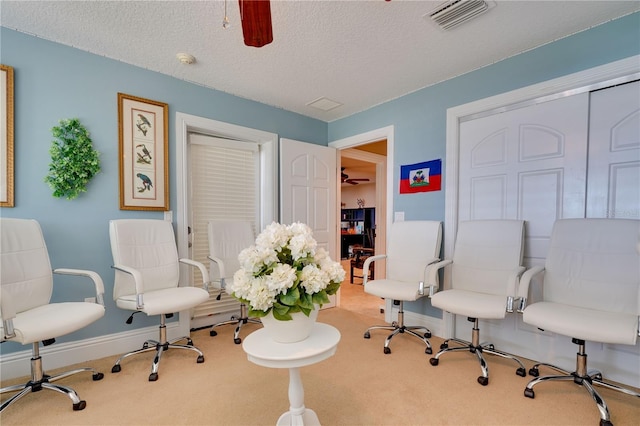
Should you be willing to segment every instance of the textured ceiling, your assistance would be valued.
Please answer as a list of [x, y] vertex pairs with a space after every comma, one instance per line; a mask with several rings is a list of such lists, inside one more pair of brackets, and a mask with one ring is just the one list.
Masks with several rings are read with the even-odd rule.
[[[329, 122], [347, 116], [436, 83], [473, 70], [640, 9], [639, 1], [497, 1], [487, 13], [459, 27], [444, 32], [423, 16], [444, 2], [393, 0], [330, 1], [310, 0], [289, 1], [271, 0], [274, 42], [260, 49], [243, 45], [238, 1], [229, 0], [226, 10], [233, 27], [223, 30], [224, 1], [19, 1], [1, 0], [0, 22], [3, 26], [242, 97]], [[305, 105], [322, 97], [344, 104], [327, 112]], [[183, 65], [175, 58], [178, 52], [186, 52], [196, 57], [196, 64]]]

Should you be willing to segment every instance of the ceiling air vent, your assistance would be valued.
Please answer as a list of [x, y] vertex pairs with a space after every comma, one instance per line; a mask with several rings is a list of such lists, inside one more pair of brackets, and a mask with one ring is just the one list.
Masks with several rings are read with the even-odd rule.
[[438, 6], [438, 7], [424, 16], [429, 17], [443, 29], [449, 29], [459, 25], [472, 19], [489, 10], [490, 6], [488, 2], [483, 0], [452, 0]]

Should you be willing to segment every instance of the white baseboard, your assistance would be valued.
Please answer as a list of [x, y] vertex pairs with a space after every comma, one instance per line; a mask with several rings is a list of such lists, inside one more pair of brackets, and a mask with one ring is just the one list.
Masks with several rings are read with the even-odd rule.
[[[40, 348], [40, 353], [45, 371], [85, 362], [90, 366], [91, 361], [109, 356], [114, 356], [114, 363], [119, 355], [141, 347], [146, 340], [158, 340], [159, 334], [158, 326], [151, 326], [130, 331], [107, 335], [66, 343], [56, 343], [50, 346]], [[31, 345], [25, 345], [27, 350], [0, 355], [0, 377], [4, 380], [30, 375]], [[180, 324], [176, 322], [166, 324], [167, 336], [169, 340], [180, 337]]]

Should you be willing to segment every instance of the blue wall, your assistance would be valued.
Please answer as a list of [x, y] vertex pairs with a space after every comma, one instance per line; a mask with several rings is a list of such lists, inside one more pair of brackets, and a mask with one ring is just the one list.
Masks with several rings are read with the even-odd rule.
[[[329, 142], [391, 125], [395, 126], [394, 177], [394, 211], [405, 211], [407, 220], [424, 219], [445, 220], [445, 191], [402, 195], [398, 193], [400, 165], [438, 158], [446, 159], [445, 122], [447, 108], [498, 94], [631, 56], [640, 54], [640, 13], [636, 13], [386, 103], [350, 117], [327, 124], [323, 122], [171, 78], [163, 75], [9, 30], [0, 27], [0, 62], [15, 67], [15, 183], [16, 207], [0, 209], [1, 216], [35, 218], [41, 223], [51, 256], [52, 266], [96, 270], [105, 281], [107, 316], [89, 327], [57, 341], [67, 341], [130, 330], [134, 327], [157, 325], [155, 320], [138, 316], [130, 327], [123, 322], [129, 314], [117, 308], [111, 299], [113, 275], [107, 225], [109, 219], [128, 217], [162, 218], [162, 213], [119, 210], [118, 173], [117, 92], [169, 103], [169, 130], [170, 173], [175, 170], [175, 111], [276, 133], [283, 137], [325, 145]], [[73, 201], [53, 198], [44, 180], [50, 160], [48, 150], [53, 139], [50, 130], [60, 119], [78, 117], [91, 133], [95, 148], [101, 152], [102, 172], [89, 183], [88, 191]], [[85, 282], [79, 279], [62, 288], [56, 277], [54, 300], [78, 300], [91, 296], [90, 292], [81, 293]], [[426, 301], [407, 306], [407, 310], [419, 311], [438, 317], [442, 314]], [[0, 346], [2, 354], [25, 349], [20, 345], [8, 341]], [[176, 180], [172, 174], [170, 181], [171, 209], [176, 207]]]
[[[445, 191], [410, 194], [398, 194], [400, 166], [439, 158], [443, 159], [442, 188], [445, 188], [446, 138], [446, 110], [450, 108], [622, 59], [640, 54], [640, 13], [635, 13], [502, 61], [416, 92], [329, 124], [329, 141], [338, 140], [394, 124], [394, 163], [393, 205], [395, 211], [405, 211], [405, 220], [445, 220]], [[442, 312], [431, 307], [429, 299], [423, 298], [418, 302], [405, 305], [405, 310], [419, 312], [438, 317]]]
[[[0, 63], [14, 67], [15, 125], [15, 208], [0, 208], [2, 217], [34, 218], [40, 222], [49, 251], [53, 268], [64, 267], [94, 270], [100, 274], [105, 284], [106, 316], [85, 329], [57, 340], [61, 342], [131, 330], [138, 327], [157, 325], [157, 318], [138, 315], [131, 326], [124, 323], [130, 312], [118, 309], [112, 299], [113, 270], [108, 234], [108, 220], [119, 218], [163, 218], [163, 212], [123, 211], [119, 209], [118, 134], [117, 92], [168, 103], [169, 109], [169, 136], [170, 208], [176, 210], [175, 147], [175, 113], [180, 112], [275, 133], [281, 137], [327, 145], [327, 123], [182, 81], [160, 74], [0, 27]], [[52, 191], [44, 181], [50, 161], [49, 149], [53, 140], [51, 129], [60, 119], [77, 117], [90, 133], [95, 149], [99, 150], [102, 170], [88, 185], [88, 191], [74, 200], [59, 199], [52, 197]], [[70, 286], [64, 283], [69, 280], [55, 277], [53, 301], [82, 300], [93, 295], [88, 280], [74, 277]], [[25, 349], [22, 345], [6, 341], [0, 347], [2, 354]]]

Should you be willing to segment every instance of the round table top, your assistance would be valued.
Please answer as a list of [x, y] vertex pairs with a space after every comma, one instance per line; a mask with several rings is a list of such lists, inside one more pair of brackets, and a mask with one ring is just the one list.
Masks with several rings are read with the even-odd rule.
[[322, 323], [315, 323], [309, 337], [302, 341], [291, 343], [280, 343], [273, 340], [267, 333], [265, 329], [256, 330], [243, 339], [243, 348], [249, 360], [258, 365], [274, 368], [293, 368], [311, 365], [334, 355], [341, 337], [340, 333], [335, 327]]

